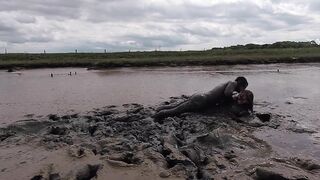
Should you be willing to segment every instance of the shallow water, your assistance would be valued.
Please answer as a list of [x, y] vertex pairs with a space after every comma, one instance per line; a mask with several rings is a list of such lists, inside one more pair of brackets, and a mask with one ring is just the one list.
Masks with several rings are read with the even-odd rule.
[[[246, 76], [250, 84], [248, 88], [254, 92], [255, 96], [256, 107], [270, 109], [275, 112], [282, 113], [298, 121], [305, 122], [304, 125], [309, 126], [315, 123], [318, 124], [320, 95], [320, 64], [280, 64], [276, 65], [248, 65], [226, 66], [204, 67], [177, 67], [155, 68], [123, 68], [108, 70], [100, 70], [88, 71], [82, 68], [66, 68], [25, 70], [13, 73], [8, 73], [0, 70], [0, 121], [2, 125], [23, 119], [26, 114], [42, 115], [46, 115], [50, 113], [58, 113], [63, 114], [71, 111], [82, 112], [109, 105], [119, 105], [127, 103], [139, 103], [147, 105], [152, 105], [166, 100], [171, 96], [178, 96], [183, 94], [190, 95], [195, 93], [208, 91], [217, 85], [228, 80], [232, 80], [237, 76]], [[72, 71], [72, 76], [67, 74]], [[49, 77], [52, 72], [54, 77]]]

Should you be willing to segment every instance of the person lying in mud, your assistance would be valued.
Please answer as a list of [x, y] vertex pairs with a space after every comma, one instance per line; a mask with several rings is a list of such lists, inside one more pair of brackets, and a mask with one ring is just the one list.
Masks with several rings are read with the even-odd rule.
[[[234, 81], [230, 81], [222, 84], [216, 87], [210, 91], [206, 93], [202, 94], [197, 94], [193, 95], [185, 101], [177, 105], [169, 105], [163, 106], [157, 109], [157, 111], [154, 116], [155, 119], [161, 119], [166, 117], [175, 116], [187, 112], [193, 112], [200, 111], [206, 109], [210, 107], [218, 106], [231, 103], [235, 101], [232, 96], [234, 92], [241, 92], [245, 90], [248, 85], [248, 83], [245, 77], [237, 77]], [[241, 100], [242, 95], [239, 99]]]
[[234, 100], [234, 102], [232, 106], [231, 111], [234, 115], [239, 116], [246, 116], [252, 114], [253, 114], [253, 101], [254, 97], [253, 93], [249, 90], [243, 90], [239, 93], [235, 91], [234, 90], [232, 97]]

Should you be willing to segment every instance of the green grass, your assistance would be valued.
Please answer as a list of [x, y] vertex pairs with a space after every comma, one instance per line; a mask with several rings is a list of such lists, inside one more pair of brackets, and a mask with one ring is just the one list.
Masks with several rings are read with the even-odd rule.
[[89, 67], [100, 68], [123, 67], [163, 66], [205, 65], [217, 65], [240, 64], [253, 64], [276, 63], [316, 62], [320, 62], [320, 47], [312, 47], [310, 48], [292, 48], [270, 49], [232, 49], [228, 48], [222, 49], [217, 49], [205, 51], [162, 51], [140, 52], [101, 53], [60, 53], [38, 54], [26, 54], [22, 53], [16, 54], [0, 54], [0, 68], [3, 69], [16, 67], [29, 68], [60, 67]]

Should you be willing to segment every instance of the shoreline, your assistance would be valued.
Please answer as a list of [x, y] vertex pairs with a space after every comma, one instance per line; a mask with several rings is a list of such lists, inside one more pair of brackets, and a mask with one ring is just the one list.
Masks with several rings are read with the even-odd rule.
[[202, 66], [225, 65], [261, 64], [286, 63], [313, 63], [320, 62], [320, 48], [308, 48], [296, 49], [290, 48], [288, 49], [264, 49], [242, 50], [222, 50], [224, 49], [205, 51], [194, 51], [172, 52], [161, 51], [149, 52], [133, 52], [111, 53], [71, 53], [25, 54], [0, 54], [0, 69], [21, 68], [25, 68], [29, 69], [34, 68], [47, 68], [70, 67], [80, 67], [92, 69], [102, 69], [124, 67], [162, 67], [169, 66], [173, 67], [186, 66]]
[[148, 67], [152, 68], [161, 67], [176, 67], [209, 66], [232, 65], [261, 65], [266, 64], [264, 65], [273, 64], [293, 64], [316, 63], [320, 63], [320, 55], [319, 57], [297, 58], [288, 58], [274, 59], [262, 60], [242, 59], [234, 61], [210, 61], [212, 60], [204, 61], [199, 61], [201, 60], [193, 61], [169, 62], [145, 63], [147, 64], [131, 63], [127, 63], [123, 65], [111, 62], [109, 63], [104, 63], [100, 65], [92, 66], [88, 66], [86, 63], [82, 64], [72, 64], [74, 63], [66, 64], [40, 64], [42, 63], [29, 65], [25, 64], [24, 65], [20, 64], [16, 65], [17, 64], [4, 65], [6, 66], [0, 65], [0, 70], [8, 70], [12, 69], [13, 71], [17, 70], [28, 69], [35, 69], [58, 68], [86, 68], [89, 70], [110, 69], [121, 68], [139, 68]]

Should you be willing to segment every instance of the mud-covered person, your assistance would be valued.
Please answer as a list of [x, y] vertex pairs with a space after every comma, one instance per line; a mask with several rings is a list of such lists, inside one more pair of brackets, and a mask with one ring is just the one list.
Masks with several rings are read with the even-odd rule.
[[234, 100], [232, 96], [234, 91], [239, 92], [245, 90], [248, 85], [247, 79], [244, 77], [238, 77], [233, 81], [229, 81], [225, 83], [221, 84], [210, 91], [206, 93], [193, 95], [183, 102], [179, 104], [175, 105], [168, 105], [158, 108], [156, 113], [154, 116], [155, 119], [161, 119], [166, 117], [175, 116], [187, 112], [192, 112], [201, 111], [205, 109], [214, 107], [220, 105], [233, 102]]
[[243, 90], [239, 93], [236, 91], [234, 91], [232, 97], [234, 100], [234, 102], [231, 109], [231, 112], [235, 115], [240, 117], [241, 116], [247, 116], [251, 114], [253, 114], [253, 103], [254, 97], [253, 93], [249, 90]]

